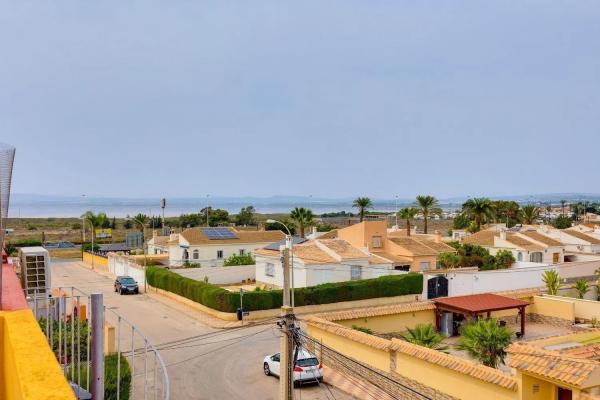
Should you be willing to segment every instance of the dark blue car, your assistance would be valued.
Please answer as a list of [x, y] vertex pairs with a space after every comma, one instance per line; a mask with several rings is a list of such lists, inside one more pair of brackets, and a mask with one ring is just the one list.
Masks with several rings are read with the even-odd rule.
[[115, 281], [114, 286], [115, 291], [122, 295], [125, 294], [130, 293], [139, 294], [139, 289], [138, 284], [132, 277], [128, 276], [118, 276]]

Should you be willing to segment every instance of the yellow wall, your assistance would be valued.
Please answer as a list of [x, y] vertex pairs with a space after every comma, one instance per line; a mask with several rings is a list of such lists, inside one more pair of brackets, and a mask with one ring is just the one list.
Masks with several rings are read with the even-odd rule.
[[[553, 383], [539, 379], [535, 377], [518, 372], [517, 379], [521, 379], [520, 392], [521, 400], [556, 400], [557, 394], [557, 387]], [[537, 385], [537, 392], [534, 393], [534, 385]]]
[[396, 372], [409, 378], [415, 380], [449, 395], [465, 400], [482, 400], [486, 399], [503, 400], [515, 400], [519, 397], [517, 392], [502, 387], [438, 365], [408, 355], [403, 353], [397, 353]]
[[591, 300], [573, 299], [575, 308], [575, 317], [590, 320], [595, 317], [600, 321], [600, 302]]
[[4, 400], [74, 400], [75, 398], [71, 389], [63, 375], [59, 365], [35, 319], [31, 310], [20, 310], [0, 312], [0, 342], [1, 346], [0, 357], [1, 370], [0, 381], [0, 398]]
[[575, 319], [575, 307], [573, 299], [556, 296], [534, 296], [534, 302], [529, 308], [529, 312], [552, 317], [560, 318], [572, 321]]
[[385, 250], [387, 245], [386, 241], [387, 235], [387, 221], [367, 221], [338, 230], [338, 238], [345, 240], [357, 247], [368, 247], [370, 251], [373, 250], [371, 238], [374, 236], [381, 236], [382, 240], [382, 247], [375, 249], [381, 251]]
[[311, 325], [307, 325], [308, 334], [316, 340], [345, 355], [384, 371], [390, 372], [390, 356], [387, 351], [378, 349], [329, 332], [318, 328]]
[[422, 310], [424, 311], [410, 312], [397, 314], [354, 319], [335, 321], [335, 323], [351, 328], [353, 325], [368, 328], [377, 333], [390, 333], [406, 331], [407, 327], [412, 329], [419, 324], [431, 324], [435, 325], [435, 315], [433, 310]]
[[89, 254], [91, 253], [84, 252], [83, 255], [83, 262], [87, 265], [91, 267], [92, 263], [92, 259], [93, 257], [94, 268], [106, 271], [108, 271], [108, 259], [106, 258], [95, 255]]

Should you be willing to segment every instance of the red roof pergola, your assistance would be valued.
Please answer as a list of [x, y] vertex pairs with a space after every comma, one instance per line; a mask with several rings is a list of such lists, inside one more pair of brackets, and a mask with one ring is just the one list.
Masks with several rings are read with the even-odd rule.
[[525, 301], [495, 294], [488, 293], [470, 295], [440, 298], [434, 300], [436, 308], [436, 324], [439, 330], [440, 317], [442, 312], [451, 312], [465, 315], [473, 318], [480, 314], [486, 314], [489, 319], [491, 312], [518, 308], [521, 322], [521, 335], [525, 334], [525, 307], [530, 304]]

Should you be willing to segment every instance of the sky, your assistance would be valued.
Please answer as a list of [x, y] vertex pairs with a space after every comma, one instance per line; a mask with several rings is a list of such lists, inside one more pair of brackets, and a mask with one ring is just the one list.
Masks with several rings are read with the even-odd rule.
[[12, 193], [115, 197], [169, 196], [173, 197], [305, 195], [330, 198], [363, 195], [379, 198], [407, 197], [428, 193], [438, 197], [567, 192], [599, 193], [600, 139], [600, 2], [591, 1], [300, 1], [144, 1], [0, 2], [0, 141], [17, 147]]

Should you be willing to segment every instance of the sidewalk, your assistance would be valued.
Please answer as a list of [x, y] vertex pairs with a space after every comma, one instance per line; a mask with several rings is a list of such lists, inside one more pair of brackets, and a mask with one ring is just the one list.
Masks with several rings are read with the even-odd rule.
[[324, 382], [360, 400], [394, 400], [396, 399], [375, 386], [364, 380], [359, 380], [341, 373], [326, 366], [324, 366]]

